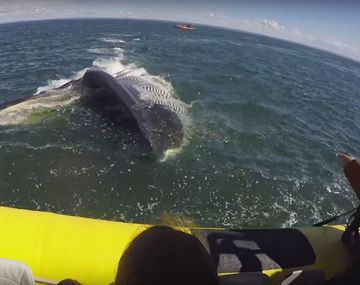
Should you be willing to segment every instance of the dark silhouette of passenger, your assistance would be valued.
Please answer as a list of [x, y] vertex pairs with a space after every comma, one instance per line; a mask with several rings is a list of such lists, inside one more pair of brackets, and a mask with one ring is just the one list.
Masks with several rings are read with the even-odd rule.
[[219, 280], [215, 266], [205, 248], [197, 238], [191, 235], [167, 226], [154, 226], [146, 230], [137, 236], [130, 244], [123, 254], [119, 262], [115, 285], [148, 285], [152, 284], [161, 285], [166, 285], [170, 284], [175, 285], [219, 285]]

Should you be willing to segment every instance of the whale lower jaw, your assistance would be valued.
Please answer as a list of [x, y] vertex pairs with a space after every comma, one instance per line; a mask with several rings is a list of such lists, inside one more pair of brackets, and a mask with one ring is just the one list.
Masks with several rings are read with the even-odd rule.
[[128, 84], [124, 84], [122, 80], [118, 80], [103, 71], [90, 70], [85, 73], [83, 77], [79, 82], [79, 89], [81, 93], [80, 100], [83, 104], [97, 109], [117, 123], [136, 125], [139, 130], [149, 143], [155, 154], [160, 157], [164, 157], [167, 150], [180, 148], [182, 144], [184, 136], [183, 124], [178, 114], [166, 106], [155, 102], [149, 99], [149, 96], [145, 96], [137, 89]]

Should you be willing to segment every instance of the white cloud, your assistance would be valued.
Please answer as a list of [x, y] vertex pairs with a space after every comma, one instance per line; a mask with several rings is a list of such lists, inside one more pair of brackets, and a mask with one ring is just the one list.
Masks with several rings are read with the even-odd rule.
[[280, 31], [285, 29], [285, 27], [277, 22], [273, 20], [262, 19], [261, 24], [264, 26], [262, 27], [273, 29], [277, 31]]
[[296, 28], [293, 30], [295, 35], [300, 38], [303, 38], [304, 36], [302, 32], [301, 32], [299, 28]]
[[47, 12], [49, 11], [45, 8], [36, 8], [34, 11], [37, 13], [42, 13]]
[[346, 43], [344, 43], [334, 40], [328, 40], [324, 42], [326, 43], [324, 44], [329, 44], [331, 46], [335, 46], [340, 49], [344, 49], [351, 48], [350, 44]]

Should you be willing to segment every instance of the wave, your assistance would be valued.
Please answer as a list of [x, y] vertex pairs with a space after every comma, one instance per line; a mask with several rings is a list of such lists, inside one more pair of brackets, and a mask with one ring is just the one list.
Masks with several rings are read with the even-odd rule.
[[[33, 95], [37, 95], [43, 92], [50, 90], [55, 89], [73, 80], [78, 80], [84, 75], [87, 70], [92, 69], [99, 69], [111, 74], [113, 74], [122, 70], [126, 67], [122, 62], [123, 58], [123, 54], [120, 50], [116, 49], [112, 49], [112, 53], [113, 57], [107, 58], [102, 58], [100, 57], [94, 60], [91, 67], [88, 67], [75, 72], [70, 77], [53, 80], [48, 80], [48, 85], [38, 87], [36, 93]], [[109, 52], [110, 55], [110, 49]]]
[[114, 47], [116, 48], [110, 48], [112, 49], [106, 48], [95, 48], [87, 49], [87, 51], [93, 54], [106, 55], [112, 55], [116, 54], [120, 55], [124, 53], [125, 50], [119, 47]]
[[[185, 41], [186, 43], [203, 44], [217, 44], [222, 43], [221, 41], [217, 39], [201, 38], [195, 38], [197, 39], [191, 38], [187, 38]], [[185, 39], [180, 39], [178, 40], [184, 41], [184, 40]]]
[[48, 80], [48, 84], [47, 85], [38, 87], [36, 93], [35, 91], [34, 95], [39, 95], [40, 93], [55, 89], [73, 80], [75, 80], [79, 79], [83, 76], [87, 69], [84, 69], [77, 72], [76, 72], [71, 76], [67, 78], [64, 78], [52, 80]]
[[107, 37], [98, 39], [100, 41], [107, 43], [125, 43], [127, 42], [119, 38]]

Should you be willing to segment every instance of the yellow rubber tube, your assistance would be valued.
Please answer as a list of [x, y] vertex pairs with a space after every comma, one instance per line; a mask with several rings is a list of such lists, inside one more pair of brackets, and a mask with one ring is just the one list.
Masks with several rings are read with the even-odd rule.
[[[0, 207], [0, 257], [20, 261], [28, 265], [32, 270], [35, 277], [39, 279], [58, 281], [68, 278], [76, 279], [84, 285], [105, 285], [114, 282], [118, 261], [131, 240], [150, 225], [145, 225], [101, 220], [61, 215], [52, 213], [17, 209], [4, 207]], [[344, 226], [329, 226], [327, 227], [307, 227], [299, 229], [308, 239], [316, 255], [316, 260], [314, 264], [298, 268], [277, 269], [264, 272], [272, 278], [274, 284], [279, 284], [281, 279], [293, 270], [307, 269], [312, 270], [322, 270], [328, 279], [343, 271], [352, 259], [340, 239]], [[184, 232], [192, 233], [190, 228], [181, 228]]]
[[72, 278], [78, 280], [84, 285], [88, 284], [98, 285], [109, 284], [114, 281], [118, 262], [121, 255], [131, 240], [144, 229], [146, 225], [123, 223], [75, 217], [60, 215], [49, 213], [0, 207], [0, 227], [2, 233], [0, 239], [0, 257], [21, 261], [30, 266], [35, 277], [50, 280], [58, 281], [67, 278]]

